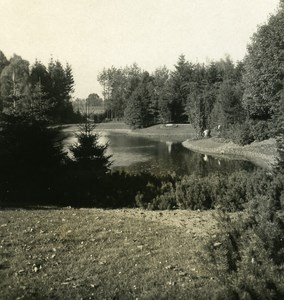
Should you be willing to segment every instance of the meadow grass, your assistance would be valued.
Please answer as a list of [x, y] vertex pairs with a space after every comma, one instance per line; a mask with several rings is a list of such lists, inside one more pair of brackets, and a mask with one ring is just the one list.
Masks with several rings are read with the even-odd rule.
[[50, 209], [14, 210], [0, 210], [0, 226], [1, 231], [0, 246], [0, 299], [7, 299], [192, 299], [202, 299], [202, 288], [209, 288], [212, 280], [201, 266], [200, 260], [204, 243], [216, 232], [216, 222], [213, 217], [214, 212], [172, 211], [156, 212], [137, 209], [105, 210], [99, 209]]

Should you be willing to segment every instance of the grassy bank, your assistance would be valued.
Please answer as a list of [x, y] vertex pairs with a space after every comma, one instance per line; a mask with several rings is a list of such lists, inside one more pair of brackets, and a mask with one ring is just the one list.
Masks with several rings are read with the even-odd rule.
[[221, 157], [225, 157], [234, 159], [238, 158], [245, 159], [249, 160], [258, 165], [265, 168], [272, 168], [277, 162], [279, 156], [277, 152], [276, 140], [271, 138], [271, 139], [260, 142], [254, 142], [248, 145], [242, 146], [236, 144], [232, 142], [226, 141], [220, 138], [208, 138], [210, 139], [191, 140], [189, 139], [183, 142], [183, 146], [193, 151], [208, 154]]
[[[161, 124], [152, 126], [147, 128], [139, 129], [132, 130], [129, 126], [122, 122], [112, 121], [113, 122], [101, 123], [97, 124], [96, 131], [107, 131], [121, 133], [126, 133], [124, 134], [143, 136], [157, 140], [165, 141], [180, 142], [190, 138], [194, 138], [196, 135], [195, 131], [190, 124], [179, 124], [171, 126], [166, 126]], [[75, 125], [64, 126], [64, 132], [76, 131], [78, 127]]]
[[173, 211], [157, 212], [138, 210], [62, 209], [64, 210], [8, 210], [0, 211], [1, 240], [0, 249], [1, 260], [0, 271], [0, 281], [1, 299], [155, 299], [188, 299], [199, 295], [201, 299], [200, 288], [210, 285], [212, 281], [200, 264], [200, 256], [204, 242], [217, 231], [212, 212]]
[[[245, 146], [238, 145], [230, 141], [215, 137], [207, 139], [196, 139], [196, 132], [190, 124], [173, 124], [173, 126], [159, 125], [155, 125], [147, 128], [131, 130], [128, 125], [122, 122], [114, 122], [102, 123], [98, 124], [96, 128], [97, 131], [106, 131], [122, 133], [150, 138], [161, 141], [182, 142], [183, 146], [193, 151], [216, 156], [223, 157], [225, 156], [232, 159], [244, 159], [249, 160], [258, 165], [265, 168], [270, 168], [275, 165], [279, 156], [277, 152], [276, 144], [276, 140], [271, 138], [271, 139], [260, 142], [254, 142]], [[75, 125], [69, 125], [63, 128], [65, 132], [71, 132], [76, 131], [78, 127]]]

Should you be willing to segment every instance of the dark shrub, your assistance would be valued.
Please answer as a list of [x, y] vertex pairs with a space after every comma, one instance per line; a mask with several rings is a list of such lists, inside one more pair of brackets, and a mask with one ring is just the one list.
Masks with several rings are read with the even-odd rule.
[[205, 266], [213, 277], [216, 279], [216, 290], [225, 290], [227, 294], [235, 295], [237, 299], [282, 299], [284, 296], [284, 276], [283, 272], [284, 250], [284, 221], [283, 210], [279, 210], [278, 204], [275, 205], [275, 201], [267, 197], [261, 197], [250, 201], [248, 205], [248, 210], [236, 220], [221, 212], [219, 218], [220, 232], [210, 240], [206, 250], [206, 255], [204, 259]]

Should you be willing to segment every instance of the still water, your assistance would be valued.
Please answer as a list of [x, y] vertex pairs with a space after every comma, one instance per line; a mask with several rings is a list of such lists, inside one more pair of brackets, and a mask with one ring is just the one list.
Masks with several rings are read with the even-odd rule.
[[[194, 152], [183, 147], [181, 143], [174, 143], [169, 140], [165, 142], [160, 141], [138, 136], [111, 132], [100, 132], [99, 143], [109, 143], [107, 154], [112, 154], [112, 170], [124, 170], [128, 172], [132, 172], [137, 173], [145, 171], [150, 171], [155, 174], [166, 174], [175, 172], [177, 175], [194, 174], [206, 175], [215, 172], [229, 173], [240, 170], [244, 170], [253, 171], [257, 166], [247, 161], [215, 158], [211, 156]], [[69, 133], [64, 142], [66, 147], [76, 141], [75, 133]]]

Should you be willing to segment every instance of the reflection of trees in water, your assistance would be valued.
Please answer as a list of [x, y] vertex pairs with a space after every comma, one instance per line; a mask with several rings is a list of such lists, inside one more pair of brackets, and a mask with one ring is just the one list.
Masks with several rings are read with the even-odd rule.
[[189, 174], [194, 174], [192, 173], [203, 175], [207, 175], [210, 173], [218, 172], [225, 173], [230, 173], [235, 171], [242, 170], [252, 171], [257, 168], [251, 162], [238, 160], [233, 160], [216, 158], [209, 155], [197, 153], [189, 150], [185, 148], [180, 144], [174, 144], [175, 151], [172, 152], [176, 154], [175, 160], [179, 160], [179, 165], [184, 166], [184, 170]]
[[[114, 154], [114, 159], [118, 153], [117, 157], [123, 164], [123, 160], [127, 160], [127, 165], [123, 167], [113, 167], [114, 170], [123, 170], [134, 173], [149, 172], [159, 175], [165, 175], [175, 173], [178, 175], [195, 174], [205, 176], [213, 172], [230, 173], [240, 170], [246, 170], [251, 171], [257, 168], [251, 163], [246, 161], [215, 158], [210, 156], [191, 151], [184, 147], [183, 147], [181, 143], [163, 142], [155, 141], [144, 137], [130, 136], [118, 133], [107, 133], [105, 132], [101, 134], [100, 143], [102, 143], [110, 141], [110, 146], [108, 150], [108, 154]], [[64, 132], [62, 134], [64, 141], [65, 149], [75, 141], [74, 132]], [[149, 156], [151, 159], [147, 160]]]
[[157, 159], [152, 159], [146, 162], [140, 163], [136, 163], [126, 168], [127, 171], [136, 173], [145, 172], [151, 172], [157, 175], [162, 175], [175, 172], [177, 175], [194, 174], [206, 176], [211, 173], [217, 172], [222, 173], [231, 173], [235, 171], [242, 170], [252, 171], [257, 168], [253, 164], [247, 161], [221, 159], [198, 153], [191, 151], [185, 148], [179, 143], [173, 143], [171, 146], [171, 152], [169, 153], [167, 144], [159, 143], [155, 149], [154, 157]]

